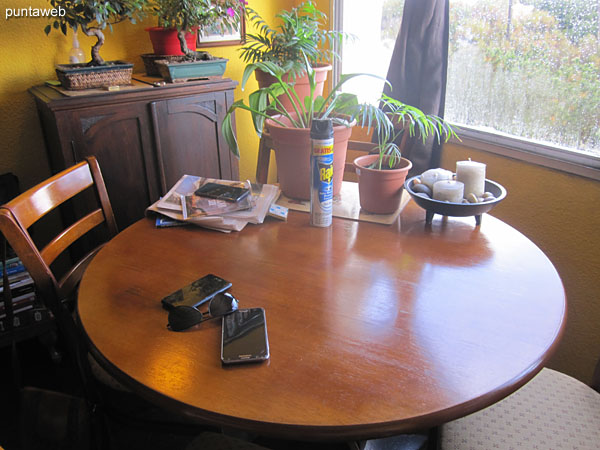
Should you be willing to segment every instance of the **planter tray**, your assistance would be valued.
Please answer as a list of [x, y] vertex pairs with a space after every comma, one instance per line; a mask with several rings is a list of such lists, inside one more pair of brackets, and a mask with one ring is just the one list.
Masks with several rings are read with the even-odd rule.
[[170, 82], [176, 82], [212, 76], [222, 76], [225, 71], [228, 59], [222, 58], [204, 61], [176, 62], [170, 62], [163, 60], [153, 61], [159, 69], [161, 76], [166, 80]]
[[133, 91], [152, 88], [148, 84], [132, 79], [132, 83], [129, 85], [119, 86], [118, 89], [113, 90], [109, 90], [106, 88], [93, 88], [82, 90], [69, 90], [62, 87], [46, 83], [46, 86], [60, 93], [65, 96], [72, 97], [99, 95], [110, 95], [124, 92], [125, 91]]
[[[359, 200], [358, 182], [343, 181], [341, 191], [338, 197], [334, 197], [333, 208], [333, 216], [358, 221], [362, 221], [390, 225], [396, 221], [401, 212], [411, 199], [410, 195], [404, 190], [403, 190], [399, 208], [395, 213], [385, 215], [369, 213], [361, 210]], [[310, 201], [304, 201], [291, 199], [281, 194], [276, 203], [293, 210], [305, 212], [310, 212]]]
[[166, 81], [161, 77], [157, 77], [149, 76], [145, 74], [135, 73], [137, 74], [133, 74], [132, 80], [135, 82], [138, 82], [155, 87], [166, 87], [173, 86], [179, 84], [203, 84], [220, 83], [232, 81], [228, 78], [225, 78], [216, 76], [212, 76], [190, 79], [192, 80], [176, 80], [173, 84]]

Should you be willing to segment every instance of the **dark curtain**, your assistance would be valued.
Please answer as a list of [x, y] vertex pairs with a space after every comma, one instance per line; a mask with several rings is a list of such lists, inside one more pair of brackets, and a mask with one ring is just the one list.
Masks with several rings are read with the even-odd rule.
[[[449, 23], [449, 9], [448, 0], [405, 0], [401, 29], [396, 41], [387, 77], [393, 88], [385, 86], [384, 93], [407, 104], [417, 107], [426, 113], [443, 117], [444, 113], [448, 55]], [[431, 136], [425, 145], [418, 136], [409, 141], [408, 146], [402, 155], [412, 161], [413, 165], [410, 175], [420, 174], [428, 168], [439, 167], [441, 155], [441, 145]]]

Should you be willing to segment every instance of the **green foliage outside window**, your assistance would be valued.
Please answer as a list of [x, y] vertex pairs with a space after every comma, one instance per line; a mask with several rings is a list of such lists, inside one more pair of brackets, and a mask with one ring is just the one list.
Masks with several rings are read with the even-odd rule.
[[[474, 2], [451, 1], [450, 59], [447, 95], [447, 119], [470, 125], [484, 125], [514, 135], [547, 141], [564, 146], [600, 153], [600, 46], [598, 36], [598, 5], [591, 1], [531, 0], [523, 3], [482, 0]], [[508, 13], [511, 4], [512, 14]]]

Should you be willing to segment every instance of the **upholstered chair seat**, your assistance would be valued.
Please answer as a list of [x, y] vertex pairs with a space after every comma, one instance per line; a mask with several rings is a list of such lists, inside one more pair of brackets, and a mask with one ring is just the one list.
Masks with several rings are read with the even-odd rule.
[[561, 449], [596, 450], [600, 448], [600, 393], [583, 383], [565, 374], [546, 368], [519, 390], [501, 401], [483, 410], [444, 425], [441, 430], [441, 450], [470, 450], [511, 449], [519, 450], [536, 449]]

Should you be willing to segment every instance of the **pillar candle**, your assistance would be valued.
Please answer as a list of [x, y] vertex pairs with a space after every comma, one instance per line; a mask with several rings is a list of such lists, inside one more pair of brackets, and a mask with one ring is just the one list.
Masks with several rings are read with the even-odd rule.
[[451, 179], [453, 175], [451, 171], [440, 168], [436, 168], [434, 169], [430, 169], [422, 173], [420, 177], [421, 181], [425, 184], [432, 190], [435, 182], [443, 180], [447, 180]]
[[433, 188], [433, 197], [435, 200], [446, 201], [456, 203], [461, 203], [463, 198], [464, 189], [464, 185], [462, 182], [451, 180], [442, 180], [434, 183]]
[[477, 197], [481, 197], [485, 191], [485, 187], [486, 165], [482, 163], [471, 161], [470, 159], [467, 161], [458, 161], [456, 164], [456, 179], [464, 184], [464, 196], [466, 197], [473, 192]]

